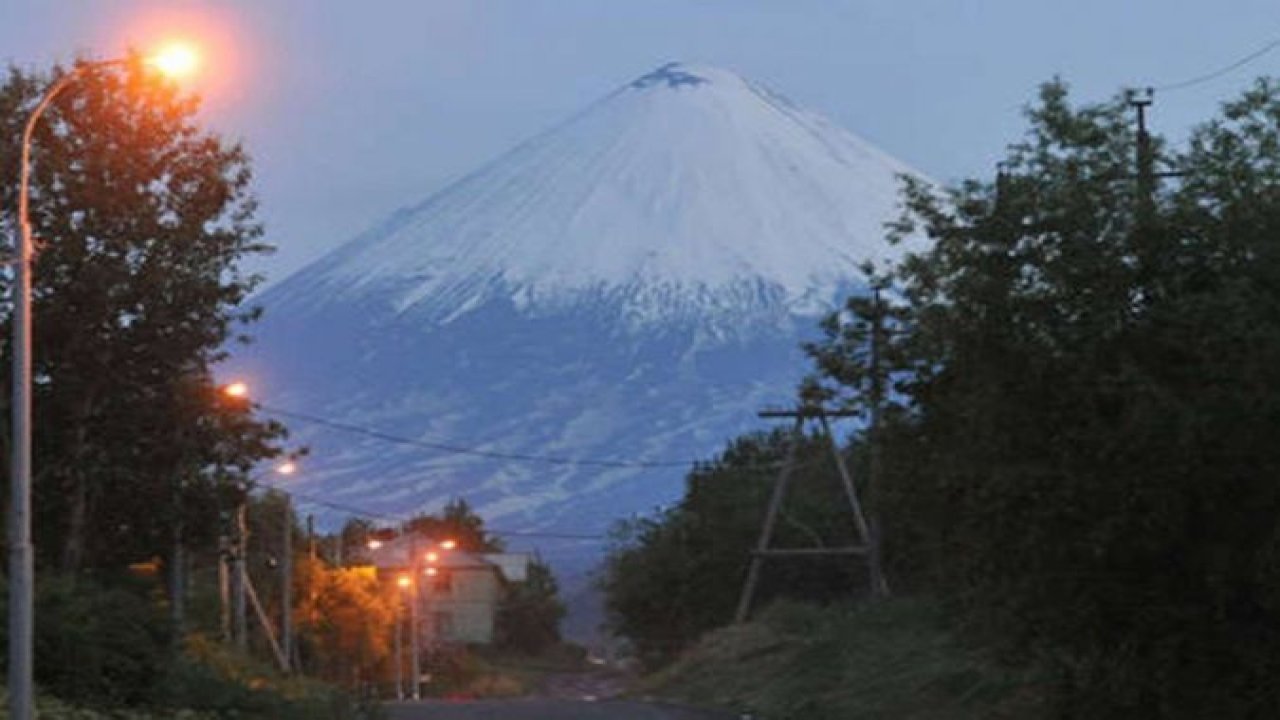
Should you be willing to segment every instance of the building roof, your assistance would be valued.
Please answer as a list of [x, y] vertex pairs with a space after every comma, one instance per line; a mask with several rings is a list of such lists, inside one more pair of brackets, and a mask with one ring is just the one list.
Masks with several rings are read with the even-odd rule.
[[527, 578], [527, 569], [531, 556], [526, 553], [474, 553], [457, 549], [449, 550], [441, 548], [438, 544], [425, 539], [402, 535], [388, 540], [382, 540], [379, 547], [367, 549], [367, 554], [372, 564], [380, 570], [402, 570], [411, 566], [412, 554], [417, 554], [419, 563], [427, 565], [427, 553], [435, 553], [435, 560], [429, 564], [448, 570], [482, 570], [498, 572], [503, 579], [512, 582], [524, 582]]

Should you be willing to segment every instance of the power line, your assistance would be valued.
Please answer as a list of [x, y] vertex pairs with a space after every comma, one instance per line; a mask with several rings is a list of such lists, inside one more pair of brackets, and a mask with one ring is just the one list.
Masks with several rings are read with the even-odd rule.
[[1280, 38], [1277, 38], [1258, 49], [1227, 65], [1211, 72], [1184, 80], [1155, 87], [1151, 90], [1158, 92], [1167, 92], [1191, 87], [1211, 81], [1230, 73], [1258, 59], [1280, 47]]
[[[416, 516], [406, 514], [394, 514], [379, 512], [320, 498], [316, 496], [291, 490], [286, 491], [275, 486], [275, 489], [288, 493], [302, 502], [345, 512], [357, 517], [401, 523], [411, 520]], [[485, 527], [482, 531], [486, 534], [503, 537], [520, 537], [574, 540], [604, 540], [607, 536], [600, 534], [590, 534], [505, 530]]]
[[[737, 472], [772, 472], [782, 467], [782, 461], [739, 464], [730, 462], [726, 464], [723, 459], [636, 461], [605, 459], [579, 459], [542, 455], [488, 451], [473, 447], [414, 439], [348, 423], [332, 420], [309, 414], [265, 405], [259, 403], [254, 406], [271, 414], [315, 424], [341, 431], [360, 435], [390, 443], [425, 448], [433, 451], [470, 455], [500, 460], [567, 465], [598, 466], [616, 468], [686, 468], [692, 471], [703, 470], [711, 473], [721, 469]], [[468, 465], [464, 462], [421, 465], [415, 466], [414, 470], [464, 467]], [[797, 469], [810, 467], [823, 463], [821, 457], [794, 464]]]
[[461, 454], [493, 459], [559, 465], [616, 468], [651, 468], [696, 467], [700, 461], [679, 460], [637, 461], [591, 458], [577, 458], [484, 450], [478, 447], [422, 440], [399, 436], [373, 429], [289, 410], [259, 404], [258, 407], [268, 413], [327, 427], [349, 433], [358, 434], [391, 443], [419, 447], [444, 453]]
[[[487, 458], [564, 465], [577, 465], [622, 468], [663, 468], [680, 467], [692, 469], [703, 468], [712, 472], [720, 468], [717, 461], [635, 461], [592, 459], [579, 459], [481, 450], [474, 447], [412, 439], [365, 427], [257, 403], [256, 407], [265, 412], [391, 443], [425, 448], [433, 451], [472, 455]], [[412, 515], [378, 512], [300, 492], [289, 490], [290, 494], [303, 502], [347, 513], [354, 516], [396, 523], [402, 523], [412, 519]], [[486, 528], [486, 534], [502, 537], [518, 537], [589, 541], [605, 540], [607, 536], [600, 534], [587, 534], [507, 530]], [[773, 471], [781, 467], [781, 463], [775, 461], [756, 465], [727, 465], [723, 469], [736, 472]], [[821, 458], [812, 458], [806, 461], [792, 464], [794, 469], [805, 469], [822, 463]], [[461, 464], [442, 464], [428, 467], [456, 467]], [[281, 491], [273, 484], [268, 486]]]

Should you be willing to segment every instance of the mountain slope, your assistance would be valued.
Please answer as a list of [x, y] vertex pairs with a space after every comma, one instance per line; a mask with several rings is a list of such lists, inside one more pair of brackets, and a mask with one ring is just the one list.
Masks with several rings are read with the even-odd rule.
[[672, 63], [644, 76], [421, 203], [400, 212], [262, 294], [266, 316], [255, 343], [234, 357], [235, 371], [253, 377], [268, 405], [292, 409], [431, 443], [464, 444], [488, 453], [652, 462], [651, 468], [527, 461], [428, 450], [293, 421], [292, 427], [313, 450], [300, 490], [335, 502], [394, 514], [432, 508], [452, 496], [465, 495], [495, 526], [599, 533], [617, 518], [676, 498], [685, 471], [669, 462], [706, 458], [737, 433], [761, 427], [753, 414], [761, 404], [788, 402], [806, 367], [797, 343], [812, 334], [817, 318], [858, 286], [860, 262], [887, 257], [882, 223], [894, 217], [898, 175], [911, 170], [828, 121], [725, 70]]

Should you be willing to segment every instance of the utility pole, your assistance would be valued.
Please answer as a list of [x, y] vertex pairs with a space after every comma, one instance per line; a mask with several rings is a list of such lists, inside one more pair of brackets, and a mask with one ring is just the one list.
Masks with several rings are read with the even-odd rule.
[[247, 608], [246, 604], [247, 586], [246, 558], [248, 545], [247, 514], [247, 500], [242, 500], [237, 507], [235, 521], [235, 537], [231, 562], [232, 624], [232, 634], [237, 648], [244, 652], [248, 650]]
[[306, 520], [306, 524], [308, 543], [308, 553], [310, 561], [314, 563], [317, 558], [316, 538], [314, 526], [314, 515], [308, 514]]
[[280, 566], [282, 575], [281, 624], [281, 633], [285, 672], [290, 672], [293, 654], [294, 639], [293, 634], [293, 519], [291, 496], [284, 491], [282, 554]]
[[403, 609], [404, 601], [403, 592], [397, 596], [395, 619], [394, 652], [396, 698], [401, 701], [405, 699], [404, 689], [403, 646]]
[[790, 445], [782, 468], [773, 488], [760, 536], [751, 558], [747, 576], [735, 616], [735, 622], [740, 623], [745, 622], [750, 613], [751, 605], [758, 582], [764, 555], [769, 549], [777, 517], [794, 465], [795, 456], [802, 438], [803, 426], [803, 419], [797, 415]]
[[245, 589], [247, 598], [251, 603], [258, 621], [262, 628], [267, 641], [275, 656], [282, 672], [288, 672], [289, 663], [271, 625], [270, 620], [263, 607], [250, 579], [246, 575]]
[[231, 615], [231, 589], [230, 570], [229, 566], [232, 554], [232, 546], [230, 538], [226, 531], [225, 517], [223, 531], [219, 538], [218, 547], [218, 582], [220, 602], [220, 628], [223, 641], [230, 643], [233, 639], [233, 635]]
[[1147, 88], [1141, 91], [1130, 91], [1128, 99], [1129, 105], [1136, 111], [1137, 135], [1135, 149], [1135, 167], [1139, 204], [1139, 222], [1146, 227], [1154, 217], [1156, 174], [1154, 168], [1154, 156], [1151, 139], [1146, 122], [1146, 110], [1153, 104], [1153, 89]]
[[884, 333], [884, 312], [880, 287], [873, 289], [873, 315], [870, 342], [870, 426], [868, 430], [869, 474], [867, 485], [867, 495], [869, 532], [867, 538], [869, 571], [873, 597], [883, 597], [888, 595], [889, 589], [883, 573], [882, 558], [882, 530], [880, 522], [879, 498], [882, 475], [881, 426], [884, 396], [884, 376], [882, 360], [882, 348]]
[[[308, 553], [309, 561], [306, 575], [307, 581], [308, 615], [307, 620], [311, 628], [315, 628], [317, 617], [317, 588], [320, 577], [321, 570], [317, 554], [317, 542], [314, 524], [314, 518], [313, 514], [307, 514]], [[300, 670], [305, 670], [302, 666], [300, 653], [296, 659]], [[295, 642], [295, 654], [297, 651], [297, 647]]]
[[[856, 415], [855, 411], [827, 408], [811, 403], [805, 403], [792, 410], [781, 409], [763, 410], [758, 413], [760, 418], [793, 419], [792, 440], [773, 489], [756, 548], [753, 552], [734, 621], [741, 624], [748, 619], [765, 558], [773, 557], [852, 556], [868, 555], [872, 536], [853, 481], [835, 438], [830, 429], [829, 418], [850, 417]], [[830, 444], [852, 517], [854, 530], [861, 544], [843, 547], [775, 548], [771, 545], [778, 515], [795, 465], [796, 455], [804, 437], [805, 422], [815, 420], [821, 425]], [[869, 567], [872, 595], [879, 595], [884, 585], [878, 567]]]
[[421, 571], [419, 563], [417, 548], [417, 533], [411, 526], [405, 525], [410, 534], [410, 560], [409, 564], [411, 580], [410, 589], [410, 601], [411, 691], [412, 700], [420, 700], [420, 681], [421, 677], [420, 656], [421, 651], [420, 634], [420, 608], [421, 596], [420, 591]]

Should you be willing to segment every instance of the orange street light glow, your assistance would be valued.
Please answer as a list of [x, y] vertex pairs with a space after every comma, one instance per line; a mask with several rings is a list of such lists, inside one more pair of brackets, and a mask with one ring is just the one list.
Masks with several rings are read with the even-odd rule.
[[247, 384], [240, 381], [236, 381], [224, 386], [223, 393], [230, 397], [239, 399], [248, 397], [249, 393], [249, 388]]
[[430, 567], [425, 570], [425, 574], [429, 576], [436, 576], [438, 573], [438, 569], [434, 567]]
[[297, 464], [291, 461], [286, 461], [276, 468], [276, 473], [283, 475], [291, 475], [297, 472]]
[[451, 540], [446, 540], [441, 543], [441, 547], [446, 550], [451, 550], [456, 549], [457, 545], [456, 541], [449, 539]]
[[165, 45], [147, 59], [147, 63], [161, 73], [171, 78], [179, 78], [191, 75], [199, 65], [199, 55], [193, 47], [187, 43], [174, 41]]
[[383, 544], [380, 540], [374, 539], [367, 542], [367, 547], [372, 550], [376, 550], [381, 548]]
[[408, 588], [411, 583], [411, 578], [406, 575], [402, 575], [398, 577], [397, 582], [398, 586], [402, 588]]
[[438, 553], [434, 552], [429, 552], [426, 556], [427, 561], [431, 563], [438, 562], [439, 558]]

